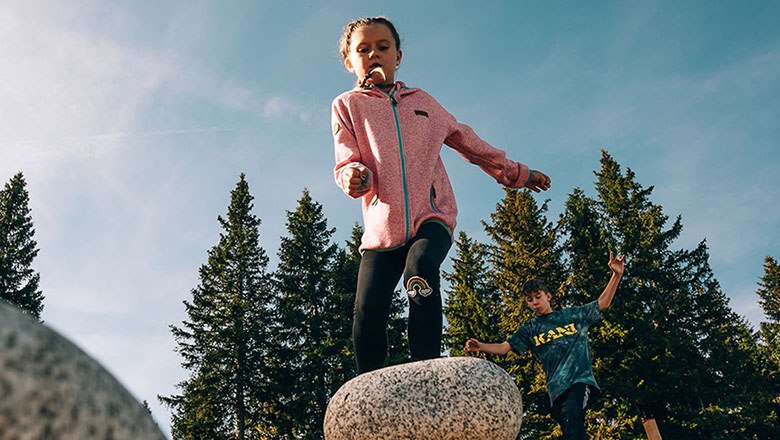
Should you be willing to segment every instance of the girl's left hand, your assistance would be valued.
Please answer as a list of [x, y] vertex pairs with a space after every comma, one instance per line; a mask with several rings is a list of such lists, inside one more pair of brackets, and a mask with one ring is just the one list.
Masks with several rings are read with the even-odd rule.
[[549, 189], [551, 185], [551, 179], [547, 175], [542, 172], [537, 170], [533, 170], [532, 173], [533, 173], [530, 180], [525, 187], [535, 192], [545, 191]]

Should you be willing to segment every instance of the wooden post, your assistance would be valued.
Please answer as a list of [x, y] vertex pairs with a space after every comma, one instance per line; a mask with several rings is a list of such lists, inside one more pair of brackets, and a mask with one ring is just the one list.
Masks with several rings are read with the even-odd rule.
[[646, 419], [643, 419], [643, 426], [647, 435], [648, 440], [662, 440], [660, 432], [654, 418], [650, 418]]

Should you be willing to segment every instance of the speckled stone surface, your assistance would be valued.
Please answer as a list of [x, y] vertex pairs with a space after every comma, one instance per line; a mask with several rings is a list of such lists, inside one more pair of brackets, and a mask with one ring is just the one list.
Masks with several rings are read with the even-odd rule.
[[496, 364], [477, 358], [455, 357], [416, 362], [381, 369], [361, 375], [344, 384], [331, 399], [325, 415], [324, 428], [326, 440], [435, 440], [514, 440], [519, 432], [522, 420], [522, 402], [520, 393], [511, 377]]
[[65, 338], [0, 300], [0, 440], [161, 440], [165, 439], [149, 414], [104, 368]]

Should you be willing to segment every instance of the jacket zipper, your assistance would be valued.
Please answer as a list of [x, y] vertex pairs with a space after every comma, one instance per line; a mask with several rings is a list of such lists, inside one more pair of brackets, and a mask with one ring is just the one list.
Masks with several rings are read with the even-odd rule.
[[409, 198], [406, 173], [405, 156], [401, 132], [400, 123], [397, 110], [397, 101], [394, 96], [397, 90], [395, 89], [389, 94], [378, 88], [377, 89], [389, 98], [393, 112], [397, 133], [403, 185], [405, 212], [405, 236], [404, 243], [408, 242], [410, 229], [410, 219]]

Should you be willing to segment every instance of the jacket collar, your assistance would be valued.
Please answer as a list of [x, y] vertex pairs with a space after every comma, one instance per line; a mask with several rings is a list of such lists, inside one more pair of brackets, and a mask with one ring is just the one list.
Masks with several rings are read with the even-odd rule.
[[408, 87], [405, 83], [400, 81], [396, 81], [393, 88], [388, 91], [390, 92], [385, 92], [373, 85], [370, 85], [364, 88], [357, 86], [352, 90], [355, 92], [359, 92], [368, 94], [372, 94], [380, 96], [398, 96], [403, 95], [414, 92], [418, 90], [417, 88], [412, 88]]

